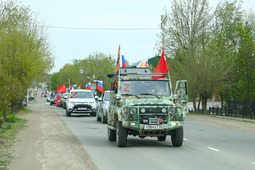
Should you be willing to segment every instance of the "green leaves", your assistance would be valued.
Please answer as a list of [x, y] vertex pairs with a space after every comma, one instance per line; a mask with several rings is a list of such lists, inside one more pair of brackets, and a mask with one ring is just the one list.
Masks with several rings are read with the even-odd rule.
[[166, 55], [170, 56], [174, 59], [170, 63], [169, 69], [172, 74], [174, 79], [187, 79], [189, 84], [189, 96], [196, 98], [200, 96], [205, 100], [209, 99], [215, 92], [226, 92], [229, 94], [221, 96], [228, 96], [233, 99], [242, 100], [255, 100], [255, 90], [253, 81], [255, 77], [254, 65], [255, 39], [254, 33], [255, 29], [254, 14], [247, 15], [241, 7], [241, 3], [234, 1], [229, 2], [226, 0], [219, 3], [213, 13], [210, 12], [210, 7], [207, 0], [184, 0], [180, 1], [174, 0], [171, 5], [171, 9], [169, 13], [166, 11], [164, 15], [167, 17], [167, 21], [162, 22], [162, 32], [160, 35], [160, 40], [165, 39], [167, 46], [165, 46], [167, 53]]
[[[42, 33], [43, 31], [38, 28], [35, 21], [31, 11], [28, 7], [21, 5], [15, 1], [9, 1], [0, 3], [0, 50], [0, 60], [1, 70], [0, 75], [5, 79], [4, 83], [9, 83], [8, 86], [14, 85], [15, 95], [11, 97], [6, 95], [6, 99], [1, 100], [15, 103], [14, 101], [24, 97], [23, 96], [26, 94], [26, 89], [31, 85], [32, 81], [37, 79], [43, 74], [51, 69], [53, 65], [53, 58], [51, 58], [51, 54], [49, 46], [46, 37]], [[3, 91], [9, 89], [7, 88], [2, 88]]]
[[60, 84], [61, 86], [64, 82], [66, 85], [66, 87], [69, 87], [69, 80], [70, 82], [70, 86], [74, 85], [75, 84], [79, 85], [81, 82], [81, 87], [82, 89], [86, 88], [86, 84], [90, 82], [93, 83], [93, 75], [95, 76], [95, 80], [99, 80], [103, 81], [104, 90], [105, 89], [110, 89], [110, 79], [106, 77], [108, 73], [112, 73], [114, 72], [116, 60], [111, 57], [99, 52], [94, 52], [87, 57], [81, 60], [73, 60], [73, 64], [66, 64], [58, 73], [54, 73], [52, 76], [51, 81], [51, 88], [56, 89]]

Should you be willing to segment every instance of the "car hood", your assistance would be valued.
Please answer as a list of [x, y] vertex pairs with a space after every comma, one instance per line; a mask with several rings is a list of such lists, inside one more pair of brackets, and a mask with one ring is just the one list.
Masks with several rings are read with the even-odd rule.
[[90, 102], [95, 102], [95, 99], [91, 98], [71, 98], [70, 97], [69, 102], [79, 102], [77, 103], [81, 102], [85, 103], [84, 102], [92, 103]]

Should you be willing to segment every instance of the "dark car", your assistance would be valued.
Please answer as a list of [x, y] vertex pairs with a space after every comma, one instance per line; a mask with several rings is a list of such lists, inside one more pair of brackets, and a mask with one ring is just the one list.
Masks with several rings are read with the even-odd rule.
[[55, 96], [53, 97], [52, 97], [50, 101], [50, 105], [55, 105], [56, 103], [56, 96]]

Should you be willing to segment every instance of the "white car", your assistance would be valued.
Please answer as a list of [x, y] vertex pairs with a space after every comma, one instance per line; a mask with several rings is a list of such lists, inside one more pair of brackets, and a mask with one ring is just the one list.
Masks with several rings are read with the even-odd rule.
[[68, 97], [66, 96], [63, 98], [67, 99], [66, 102], [66, 116], [69, 117], [70, 117], [72, 112], [79, 113], [90, 113], [90, 115], [95, 116], [96, 116], [97, 104], [95, 99], [91, 90], [77, 89], [79, 90], [71, 90]]

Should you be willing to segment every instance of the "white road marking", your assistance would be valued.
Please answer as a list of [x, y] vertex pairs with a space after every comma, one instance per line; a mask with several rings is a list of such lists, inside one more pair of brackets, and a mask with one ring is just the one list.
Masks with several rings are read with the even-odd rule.
[[221, 151], [215, 148], [209, 147], [207, 148], [214, 151], [218, 151], [216, 152]]
[[185, 141], [189, 140], [185, 138], [184, 138]]

